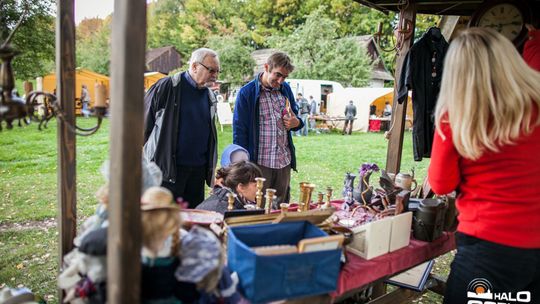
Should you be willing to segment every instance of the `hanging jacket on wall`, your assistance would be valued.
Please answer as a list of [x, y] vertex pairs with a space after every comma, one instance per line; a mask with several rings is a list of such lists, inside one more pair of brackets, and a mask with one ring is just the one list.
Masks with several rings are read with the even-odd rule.
[[413, 125], [413, 148], [415, 161], [421, 161], [423, 157], [430, 157], [435, 127], [433, 114], [440, 89], [444, 57], [448, 48], [448, 44], [437, 27], [432, 27], [412, 46], [406, 56], [399, 81], [398, 90], [398, 100], [400, 104], [407, 98], [408, 90], [412, 90], [412, 99], [414, 116]]

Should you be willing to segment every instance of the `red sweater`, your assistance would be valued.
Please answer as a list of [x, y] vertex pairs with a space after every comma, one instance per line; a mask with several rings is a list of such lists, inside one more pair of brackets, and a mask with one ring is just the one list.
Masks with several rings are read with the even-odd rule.
[[538, 71], [540, 71], [540, 30], [535, 30], [529, 32], [530, 39], [525, 43], [523, 51], [523, 57], [525, 61], [529, 64], [529, 66]]
[[461, 157], [453, 145], [451, 132], [449, 124], [441, 124], [442, 132], [447, 137], [444, 141], [436, 130], [434, 139], [430, 165], [428, 173], [430, 183], [434, 192], [438, 194], [447, 194], [458, 188], [457, 207], [459, 211], [459, 222], [458, 231], [485, 240], [509, 246], [524, 248], [540, 248], [540, 160], [538, 156], [540, 152], [540, 126], [536, 127], [530, 135], [521, 137], [514, 145], [508, 145], [501, 147], [499, 153], [485, 152], [478, 160], [474, 161]]

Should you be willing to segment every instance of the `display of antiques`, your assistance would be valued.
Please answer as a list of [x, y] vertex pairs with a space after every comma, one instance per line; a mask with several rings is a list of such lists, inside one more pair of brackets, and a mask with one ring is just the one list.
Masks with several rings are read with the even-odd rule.
[[[365, 163], [359, 169], [359, 177], [358, 184], [353, 188], [353, 183], [356, 176], [348, 172], [344, 179], [343, 200], [344, 202], [340, 211], [336, 212], [336, 216], [340, 225], [347, 227], [354, 227], [373, 220], [382, 218], [387, 216], [400, 214], [404, 211], [410, 195], [410, 188], [400, 187], [404, 185], [404, 182], [398, 185], [384, 170], [380, 170], [376, 164]], [[371, 173], [381, 171], [381, 175], [379, 181], [381, 188], [375, 188], [369, 184]], [[405, 176], [405, 174], [397, 174], [401, 176]], [[412, 181], [412, 175], [408, 175]]]

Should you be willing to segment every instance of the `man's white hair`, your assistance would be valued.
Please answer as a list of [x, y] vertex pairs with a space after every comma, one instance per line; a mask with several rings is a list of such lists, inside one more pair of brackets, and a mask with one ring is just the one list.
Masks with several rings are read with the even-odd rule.
[[199, 48], [192, 52], [189, 62], [189, 66], [190, 66], [194, 63], [199, 62], [201, 62], [208, 56], [216, 57], [219, 61], [218, 53], [213, 50], [208, 48]]

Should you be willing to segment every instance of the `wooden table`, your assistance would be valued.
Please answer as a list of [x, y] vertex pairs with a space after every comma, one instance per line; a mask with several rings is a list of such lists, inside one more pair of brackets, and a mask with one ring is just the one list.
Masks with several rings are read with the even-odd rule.
[[[454, 233], [449, 233], [445, 232], [442, 237], [430, 243], [411, 239], [409, 246], [370, 260], [366, 260], [351, 253], [347, 252], [348, 261], [344, 266], [340, 273], [338, 281], [338, 286], [335, 292], [331, 294], [334, 301], [339, 301], [347, 298], [370, 287], [380, 286], [386, 279], [420, 264], [427, 261], [449, 252], [455, 248], [455, 242]], [[390, 294], [385, 294], [371, 302], [375, 303], [401, 303], [401, 301], [408, 300], [417, 296], [421, 293], [406, 289], [399, 288]], [[440, 292], [444, 292], [444, 282], [438, 280], [432, 290]]]
[[[318, 115], [314, 116], [314, 117], [316, 121], [322, 121], [322, 123], [326, 125], [330, 130], [337, 128], [337, 124], [340, 122], [348, 120], [343, 116], [334, 116]], [[356, 118], [352, 119], [356, 121]]]

